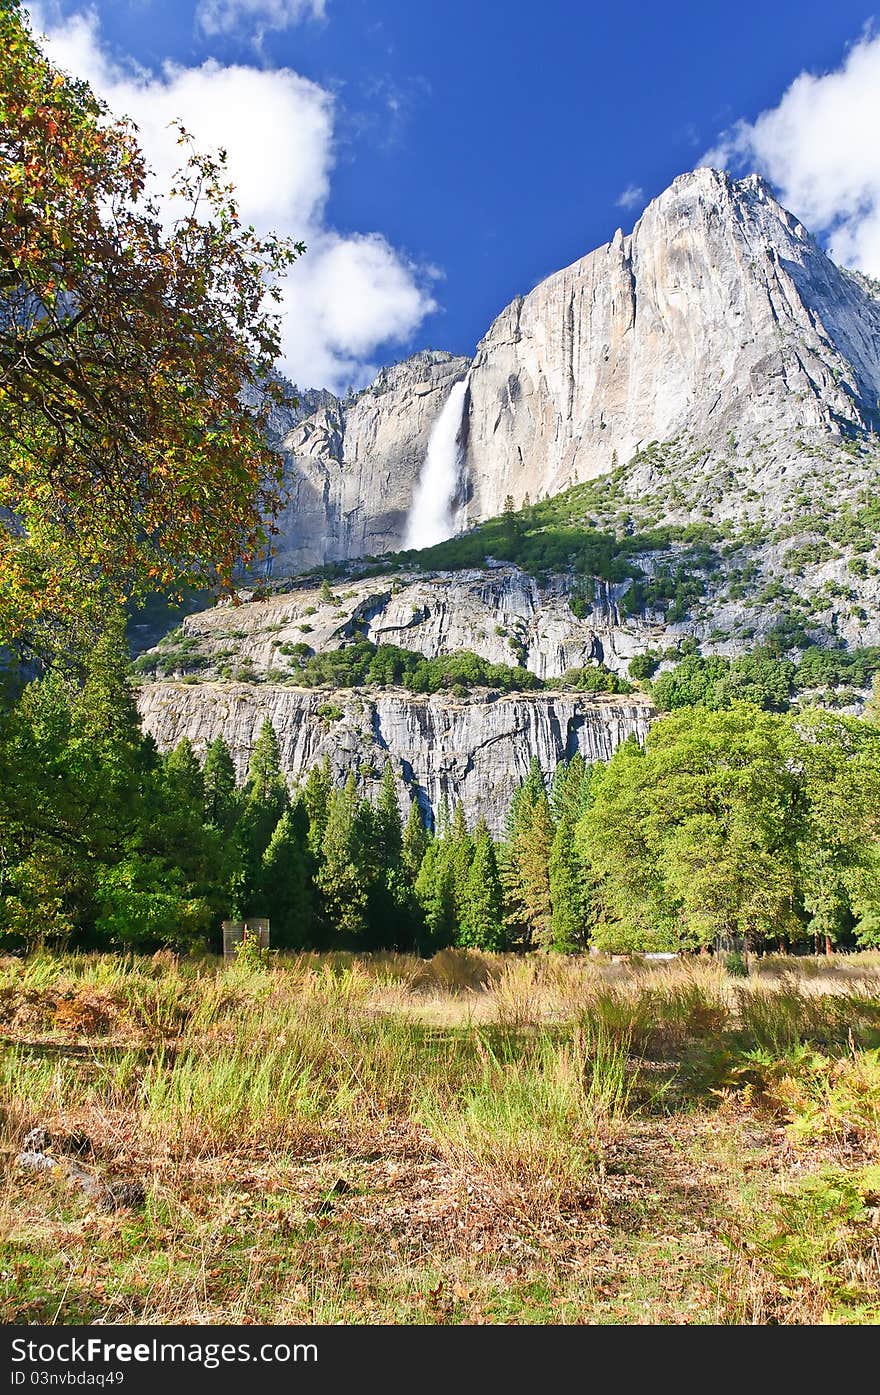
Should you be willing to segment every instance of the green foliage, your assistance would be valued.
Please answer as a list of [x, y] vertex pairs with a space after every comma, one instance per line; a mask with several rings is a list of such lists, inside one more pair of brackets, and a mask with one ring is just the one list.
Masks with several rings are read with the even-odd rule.
[[425, 932], [419, 946], [425, 952], [452, 944], [455, 940], [458, 921], [452, 863], [439, 841], [431, 840], [425, 850], [415, 884], [415, 895], [422, 912]]
[[64, 938], [83, 946], [102, 940], [118, 944], [178, 944], [203, 937], [222, 892], [223, 856], [217, 833], [204, 824], [201, 773], [187, 742], [160, 761], [153, 743], [142, 735], [127, 676], [121, 616], [117, 616], [88, 657], [82, 682], [56, 669], [29, 684], [15, 706], [0, 707], [0, 935], [11, 946]]
[[261, 972], [266, 970], [271, 962], [270, 957], [272, 952], [269, 948], [261, 946], [259, 935], [253, 932], [246, 932], [243, 938], [235, 944], [234, 949], [236, 961], [249, 972]]
[[880, 670], [880, 647], [849, 650], [820, 648], [814, 645], [805, 648], [798, 663], [780, 656], [777, 651], [778, 629], [774, 641], [754, 653], [731, 660], [721, 656], [687, 655], [672, 669], [662, 674], [651, 683], [651, 697], [662, 711], [673, 711], [684, 707], [701, 706], [717, 710], [739, 701], [750, 702], [768, 711], [785, 711], [798, 693], [819, 688], [836, 689], [844, 687], [865, 689]]
[[325, 756], [321, 764], [316, 764], [311, 767], [303, 788], [302, 796], [308, 818], [309, 830], [308, 838], [310, 850], [314, 858], [319, 855], [323, 842], [328, 818], [333, 787], [329, 756]]
[[554, 834], [554, 826], [542, 771], [537, 760], [533, 757], [526, 777], [515, 794], [508, 813], [506, 842], [503, 861], [503, 878], [507, 902], [508, 927], [515, 940], [523, 946], [546, 945], [549, 939], [552, 914], [549, 875], [550, 852]]
[[654, 651], [649, 650], [644, 653], [633, 657], [629, 662], [628, 669], [630, 678], [637, 682], [643, 682], [651, 679], [659, 665], [661, 656]]
[[261, 861], [261, 867], [249, 914], [269, 917], [273, 947], [302, 949], [308, 947], [312, 941], [314, 909], [314, 862], [309, 849], [308, 834], [308, 817], [303, 800], [299, 799], [280, 816]]
[[740, 978], [747, 977], [749, 972], [747, 963], [742, 953], [738, 952], [730, 952], [725, 955], [723, 961], [725, 970], [731, 977]]
[[836, 559], [840, 554], [825, 540], [807, 543], [791, 548], [786, 551], [783, 558], [783, 565], [788, 571], [801, 572], [805, 567], [818, 565], [826, 561]]
[[718, 656], [688, 655], [670, 671], [662, 674], [651, 685], [651, 696], [660, 710], [671, 711], [684, 707], [701, 706], [715, 710], [728, 707], [734, 702], [750, 702], [765, 710], [784, 710], [789, 704], [794, 688], [796, 669], [790, 661], [758, 656], [743, 656], [733, 660]]
[[623, 694], [632, 692], [632, 685], [600, 664], [592, 664], [579, 668], [567, 670], [560, 678], [546, 680], [546, 687], [552, 689], [574, 690], [585, 692], [615, 694]]
[[222, 737], [217, 736], [207, 747], [202, 774], [205, 816], [210, 825], [225, 833], [230, 833], [237, 819], [240, 805], [236, 784], [235, 769], [228, 747]]
[[543, 686], [536, 676], [519, 667], [492, 663], [474, 654], [460, 653], [429, 659], [420, 654], [391, 645], [377, 646], [362, 637], [340, 648], [301, 658], [297, 680], [307, 686], [325, 686], [347, 688], [365, 685], [402, 686], [418, 694], [476, 687], [492, 687], [504, 691], [534, 690]]
[[458, 944], [463, 947], [487, 951], [501, 951], [505, 946], [503, 896], [494, 846], [485, 824], [482, 819], [476, 830], [471, 861], [462, 898]]
[[343, 788], [332, 795], [322, 846], [322, 858], [316, 881], [321, 898], [321, 913], [329, 944], [355, 945], [364, 938], [368, 929], [367, 915], [370, 883], [370, 876], [364, 864], [363, 822], [360, 818], [355, 778], [352, 773]]
[[585, 947], [593, 919], [592, 888], [590, 872], [576, 838], [577, 825], [589, 802], [590, 771], [578, 754], [567, 764], [558, 766], [551, 789], [550, 804], [555, 821], [555, 830], [549, 856], [548, 869], [551, 915], [549, 945], [556, 951], [569, 952]]
[[782, 717], [739, 702], [722, 711], [682, 710], [654, 725], [644, 748], [626, 742], [591, 782], [591, 804], [577, 826], [578, 845], [590, 866], [600, 913], [593, 940], [601, 946], [625, 949], [670, 949], [734, 938], [756, 944], [815, 935], [835, 939], [851, 928], [856, 905], [877, 903], [877, 810], [880, 799], [880, 732], [869, 723], [819, 712]]
[[412, 799], [406, 825], [403, 834], [401, 852], [401, 858], [404, 870], [413, 883], [417, 877], [430, 841], [418, 799]]

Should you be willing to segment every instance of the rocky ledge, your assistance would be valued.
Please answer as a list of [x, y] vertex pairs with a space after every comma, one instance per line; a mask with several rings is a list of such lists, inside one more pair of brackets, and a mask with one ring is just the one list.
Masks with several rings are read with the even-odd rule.
[[302, 689], [287, 685], [159, 682], [145, 686], [138, 697], [143, 726], [165, 751], [187, 736], [197, 751], [219, 735], [226, 741], [242, 779], [262, 723], [268, 718], [277, 732], [283, 767], [292, 785], [327, 755], [338, 779], [353, 770], [369, 793], [389, 758], [408, 792], [433, 817], [443, 799], [460, 799], [472, 823], [482, 812], [495, 832], [500, 829], [508, 803], [534, 755], [549, 777], [559, 761], [579, 753], [588, 761], [606, 761], [628, 737], [643, 740], [656, 713], [646, 699], [637, 695], [599, 697], [566, 692], [501, 695], [486, 693], [459, 699], [443, 694], [415, 695], [401, 689]]

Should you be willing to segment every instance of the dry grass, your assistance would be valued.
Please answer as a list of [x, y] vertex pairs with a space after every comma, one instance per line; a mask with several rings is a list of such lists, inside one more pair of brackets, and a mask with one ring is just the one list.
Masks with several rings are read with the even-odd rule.
[[[874, 1178], [880, 1133], [880, 955], [755, 961], [746, 979], [733, 979], [713, 959], [666, 963], [445, 953], [428, 962], [401, 956], [303, 955], [277, 959], [266, 969], [157, 956], [151, 959], [75, 956], [0, 961], [0, 1140], [6, 1163], [0, 1198], [0, 1320], [13, 1321], [745, 1322], [874, 1321], [880, 1314]], [[146, 1209], [103, 1214], [66, 1180], [66, 1157], [84, 1157], [102, 1180], [141, 1180], [147, 1193]], [[25, 1173], [13, 1163], [25, 1132], [38, 1123], [48, 1127], [58, 1168], [47, 1174]]]

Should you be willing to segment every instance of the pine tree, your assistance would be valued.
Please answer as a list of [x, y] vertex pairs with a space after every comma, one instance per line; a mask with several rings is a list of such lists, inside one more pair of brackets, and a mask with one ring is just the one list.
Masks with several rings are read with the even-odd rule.
[[265, 718], [252, 750], [244, 795], [249, 798], [254, 794], [263, 799], [267, 798], [282, 784], [286, 785], [281, 769], [280, 754], [277, 736], [270, 720]]
[[79, 737], [90, 745], [93, 755], [102, 754], [112, 761], [134, 761], [139, 764], [144, 748], [139, 716], [129, 674], [129, 654], [126, 640], [124, 614], [120, 611], [109, 616], [102, 633], [87, 657], [85, 680], [81, 690], [72, 703], [73, 727]]
[[239, 898], [239, 910], [246, 915], [255, 914], [254, 897], [258, 894], [263, 856], [281, 817], [290, 806], [289, 790], [281, 769], [277, 737], [271, 724], [267, 719], [263, 724], [252, 752], [241, 812], [236, 831], [241, 849], [242, 874]]
[[[505, 895], [505, 912], [510, 938], [527, 946], [531, 944], [535, 931], [534, 919], [540, 908], [541, 888], [535, 852], [530, 846], [537, 809], [548, 802], [540, 763], [533, 756], [525, 778], [513, 796], [506, 819], [506, 840], [500, 856], [500, 872]], [[524, 862], [529, 863], [529, 872], [525, 870]], [[541, 824], [546, 820], [542, 809]]]
[[449, 803], [448, 796], [444, 793], [438, 806], [434, 823], [434, 833], [438, 838], [442, 838], [448, 830], [450, 824], [451, 814]]
[[546, 946], [550, 938], [552, 912], [549, 868], [554, 829], [547, 796], [543, 791], [533, 807], [528, 825], [522, 828], [513, 845], [513, 859], [516, 867], [522, 910], [522, 916], [526, 931], [525, 944], [527, 948], [533, 946]]
[[426, 934], [424, 942], [418, 947], [425, 951], [433, 952], [454, 943], [458, 927], [454, 883], [451, 862], [444, 854], [441, 843], [435, 840], [428, 844], [415, 881], [415, 895], [422, 912]]
[[202, 816], [205, 796], [203, 774], [189, 739], [184, 737], [178, 743], [162, 760], [163, 779], [170, 798], [192, 812], [194, 818]]
[[398, 785], [391, 762], [386, 762], [375, 811], [366, 801], [362, 817], [365, 847], [369, 850], [365, 870], [371, 874], [369, 914], [371, 942], [378, 947], [410, 948], [417, 937], [420, 919], [413, 889], [414, 875], [405, 868], [403, 856], [403, 831], [398, 796]]
[[588, 766], [578, 752], [567, 762], [561, 762], [557, 765], [551, 785], [550, 798], [551, 808], [554, 818], [557, 822], [568, 815], [576, 820], [586, 808], [588, 802], [592, 767]]
[[576, 820], [567, 813], [559, 821], [550, 852], [549, 867], [549, 880], [552, 911], [549, 939], [549, 947], [562, 952], [570, 952], [583, 945], [587, 937], [589, 916], [585, 872], [575, 839]]
[[448, 829], [441, 839], [441, 856], [448, 861], [451, 872], [457, 918], [460, 923], [467, 897], [467, 889], [468, 877], [475, 850], [474, 840], [469, 834], [461, 801], [457, 800]]
[[315, 858], [320, 858], [334, 788], [331, 773], [329, 756], [325, 756], [321, 764], [312, 766], [303, 787], [303, 798], [309, 822], [309, 844], [310, 850]]
[[269, 917], [272, 943], [281, 948], [304, 948], [312, 944], [314, 907], [313, 862], [308, 846], [308, 818], [301, 798], [280, 817], [263, 857], [258, 886], [251, 913]]
[[204, 803], [205, 816], [207, 823], [225, 833], [231, 832], [238, 816], [240, 803], [236, 785], [235, 769], [228, 747], [222, 737], [218, 737], [207, 746], [203, 771]]
[[503, 895], [493, 843], [484, 820], [481, 819], [475, 833], [473, 857], [468, 874], [458, 939], [459, 946], [489, 951], [499, 951], [504, 948], [505, 940], [503, 909]]
[[539, 763], [536, 757], [532, 757], [526, 777], [515, 792], [511, 801], [506, 819], [505, 832], [508, 841], [514, 841], [520, 831], [530, 823], [532, 810], [537, 802], [546, 792], [543, 774]]
[[549, 940], [550, 947], [561, 952], [570, 952], [584, 946], [595, 918], [589, 871], [583, 847], [576, 834], [579, 821], [589, 801], [591, 769], [578, 753], [567, 763], [560, 763], [554, 775], [551, 790], [551, 807], [556, 820], [556, 829], [549, 857], [549, 876], [552, 913]]
[[516, 513], [515, 502], [511, 495], [507, 495], [504, 501], [502, 519], [504, 541], [508, 550], [514, 547], [521, 532], [521, 521]]
[[413, 798], [403, 835], [402, 850], [402, 864], [409, 878], [414, 883], [423, 862], [429, 842], [429, 836], [425, 826], [421, 808], [417, 799]]
[[368, 932], [368, 908], [370, 879], [364, 870], [361, 840], [362, 826], [355, 778], [352, 772], [341, 790], [335, 791], [332, 797], [322, 847], [322, 862], [315, 881], [322, 897], [322, 913], [331, 941], [341, 939], [358, 942]]
[[399, 870], [401, 861], [403, 834], [397, 790], [397, 782], [391, 762], [387, 761], [384, 767], [374, 820], [377, 855], [381, 866], [390, 874]]

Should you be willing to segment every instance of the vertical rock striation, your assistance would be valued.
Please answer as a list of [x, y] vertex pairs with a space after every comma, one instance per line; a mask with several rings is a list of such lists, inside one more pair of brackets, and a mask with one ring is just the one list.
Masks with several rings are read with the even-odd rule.
[[278, 736], [283, 768], [293, 784], [327, 754], [338, 781], [353, 769], [368, 791], [379, 777], [387, 759], [427, 812], [434, 814], [443, 798], [461, 799], [472, 823], [482, 812], [493, 829], [499, 831], [511, 797], [535, 755], [549, 778], [559, 761], [579, 753], [588, 761], [607, 760], [620, 743], [630, 737], [643, 740], [655, 713], [641, 697], [596, 697], [573, 694], [522, 694], [454, 699], [446, 695], [416, 696], [402, 690], [321, 691], [269, 685], [152, 683], [140, 691], [139, 703], [144, 728], [165, 751], [187, 736], [198, 751], [219, 734], [228, 744], [240, 778], [244, 777], [254, 743], [265, 718], [271, 721]]
[[432, 426], [453, 384], [469, 374], [462, 437], [471, 522], [499, 514], [509, 494], [518, 506], [608, 471], [648, 444], [687, 434], [696, 444], [715, 449], [734, 437], [742, 445], [774, 434], [795, 459], [804, 440], [877, 426], [880, 391], [880, 304], [858, 276], [834, 266], [801, 223], [778, 204], [760, 177], [737, 180], [705, 167], [681, 176], [646, 208], [630, 236], [618, 231], [610, 242], [550, 277], [501, 312], [479, 345], [473, 361], [425, 352], [381, 372], [372, 386], [347, 401], [324, 400], [285, 436], [291, 496], [281, 527], [276, 575], [322, 562], [399, 548]]

